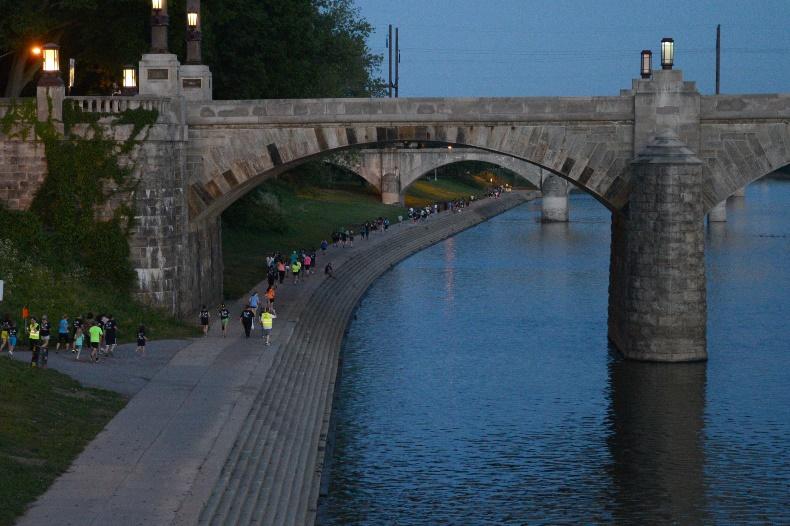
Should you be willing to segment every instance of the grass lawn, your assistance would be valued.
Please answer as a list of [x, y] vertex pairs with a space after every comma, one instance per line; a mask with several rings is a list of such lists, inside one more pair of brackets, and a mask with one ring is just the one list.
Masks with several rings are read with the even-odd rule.
[[5, 352], [0, 358], [0, 526], [10, 525], [36, 497], [44, 493], [54, 480], [67, 469], [74, 459], [124, 405], [126, 401], [121, 395], [108, 391], [85, 388], [67, 376], [50, 369], [31, 369], [26, 362], [10, 360]]
[[485, 185], [472, 184], [468, 181], [455, 178], [443, 178], [435, 181], [427, 179], [422, 179], [415, 182], [410, 186], [405, 198], [405, 203], [407, 207], [421, 207], [430, 205], [436, 202], [442, 202], [454, 200], [462, 198], [469, 198], [470, 195], [481, 195], [484, 191]]

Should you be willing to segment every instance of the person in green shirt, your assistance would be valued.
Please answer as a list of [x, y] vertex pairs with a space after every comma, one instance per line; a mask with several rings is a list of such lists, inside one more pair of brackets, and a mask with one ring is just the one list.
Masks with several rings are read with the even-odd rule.
[[28, 327], [28, 336], [32, 353], [31, 358], [31, 367], [37, 367], [39, 360], [40, 338], [40, 326], [35, 317], [31, 317]]
[[91, 359], [94, 363], [98, 363], [98, 350], [100, 345], [103, 332], [98, 322], [94, 322], [89, 330], [89, 338], [91, 349]]

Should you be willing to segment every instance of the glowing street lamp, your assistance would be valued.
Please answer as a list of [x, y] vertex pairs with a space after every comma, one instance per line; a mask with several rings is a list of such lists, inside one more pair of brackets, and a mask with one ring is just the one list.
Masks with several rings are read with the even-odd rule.
[[43, 48], [43, 71], [48, 74], [59, 74], [60, 70], [59, 61], [59, 45], [52, 43], [48, 43]]
[[672, 69], [674, 62], [674, 40], [671, 38], [663, 38], [661, 42], [661, 61], [662, 69], [668, 70]]
[[130, 65], [125, 65], [122, 71], [123, 72], [122, 81], [122, 89], [123, 95], [127, 96], [131, 96], [136, 95], [137, 91], [137, 72], [134, 66]]
[[202, 61], [201, 40], [202, 38], [200, 30], [201, 21], [200, 18], [200, 0], [187, 0], [187, 15], [186, 64], [199, 65]]
[[32, 47], [30, 51], [33, 56], [41, 56], [42, 50], [42, 49], [40, 46], [36, 45]]
[[155, 13], [161, 12], [163, 8], [163, 0], [152, 0], [152, 8]]
[[198, 13], [196, 12], [188, 12], [187, 15], [187, 23], [188, 29], [193, 31], [197, 29], [198, 21]]
[[641, 55], [641, 78], [645, 79], [649, 79], [652, 74], [652, 51], [648, 50], [642, 50]]

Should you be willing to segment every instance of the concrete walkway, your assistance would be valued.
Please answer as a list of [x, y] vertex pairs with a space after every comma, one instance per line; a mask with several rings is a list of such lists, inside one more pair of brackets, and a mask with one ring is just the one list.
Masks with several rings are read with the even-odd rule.
[[333, 248], [317, 258], [320, 270], [330, 260], [336, 269], [336, 279], [326, 279], [321, 272], [295, 286], [287, 283], [279, 289], [272, 347], [263, 347], [259, 332], [247, 341], [237, 320], [242, 305], [233, 304], [230, 337], [223, 339], [215, 322], [208, 337], [194, 340], [163, 366], [22, 518], [19, 525], [57, 525], [246, 524], [313, 524], [339, 351], [345, 328], [356, 304], [372, 282], [395, 263], [424, 248], [528, 200], [528, 195], [513, 193], [498, 200], [484, 200], [458, 214], [440, 214], [424, 223], [399, 225], [348, 248]]

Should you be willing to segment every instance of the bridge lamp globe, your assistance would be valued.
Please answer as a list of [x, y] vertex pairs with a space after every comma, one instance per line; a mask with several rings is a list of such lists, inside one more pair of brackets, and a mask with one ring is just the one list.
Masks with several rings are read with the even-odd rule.
[[198, 21], [198, 13], [196, 12], [188, 12], [187, 15], [187, 25], [189, 30], [193, 31], [197, 29]]
[[163, 8], [163, 1], [165, 0], [152, 0], [152, 7], [153, 11], [158, 12], [162, 10]]
[[49, 43], [43, 46], [42, 55], [43, 53], [43, 71], [48, 74], [54, 75], [59, 74], [60, 69], [59, 62], [59, 46], [53, 43]]
[[130, 65], [123, 66], [122, 75], [122, 82], [123, 94], [128, 96], [135, 95], [137, 91], [137, 72], [134, 66]]
[[645, 79], [649, 79], [652, 74], [652, 51], [648, 50], [642, 50], [641, 55], [641, 65], [640, 70], [641, 74], [641, 78]]
[[673, 66], [674, 62], [674, 40], [671, 38], [664, 38], [661, 42], [661, 61], [662, 69], [671, 70]]

